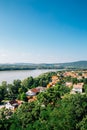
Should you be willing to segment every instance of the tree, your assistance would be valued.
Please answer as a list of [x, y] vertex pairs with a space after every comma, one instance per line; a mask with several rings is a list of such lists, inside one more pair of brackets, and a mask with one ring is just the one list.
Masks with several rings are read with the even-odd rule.
[[62, 97], [63, 95], [70, 92], [70, 88], [60, 84], [61, 85], [57, 84], [55, 88], [57, 92], [58, 91], [59, 92]]
[[8, 84], [7, 91], [7, 95], [8, 93], [7, 98], [10, 99], [15, 99], [14, 86], [12, 84]]
[[23, 86], [28, 89], [31, 88], [32, 88], [32, 86], [34, 82], [34, 81], [33, 77], [28, 77], [28, 78], [23, 80], [22, 82], [22, 86]]
[[0, 103], [4, 98], [4, 96], [3, 89], [0, 85]]
[[60, 94], [56, 86], [48, 89], [46, 90], [48, 91], [38, 94], [37, 99], [38, 99], [40, 103], [44, 104], [46, 107], [49, 103], [55, 105], [56, 101], [59, 100], [60, 100]]
[[84, 87], [84, 91], [87, 95], [87, 84], [85, 84]]
[[2, 92], [3, 98], [6, 98], [7, 96], [7, 82], [5, 81], [3, 81], [1, 86], [2, 88]]
[[27, 98], [25, 93], [23, 92], [20, 97], [22, 99], [20, 100], [27, 101]]
[[84, 84], [87, 84], [87, 78], [84, 78], [83, 80]]
[[18, 93], [18, 89], [21, 88], [21, 80], [14, 80], [13, 83], [14, 88], [14, 92], [15, 94]]
[[0, 110], [0, 129], [3, 130], [8, 130], [11, 123], [10, 122], [10, 118], [12, 114], [12, 111], [4, 108], [3, 108], [1, 109]]
[[72, 78], [72, 82], [73, 84], [77, 84], [79, 82], [77, 78]]
[[21, 108], [20, 106], [14, 114], [13, 117], [15, 117], [15, 120], [17, 118], [19, 123], [21, 126], [21, 127], [23, 130], [29, 126], [30, 123], [31, 125], [34, 121], [33, 118], [32, 111], [35, 106], [34, 102], [30, 103], [25, 103], [21, 105]]
[[87, 130], [87, 114], [82, 120], [82, 121], [77, 124], [77, 129], [83, 130]]
[[27, 88], [23, 87], [25, 86], [20, 86], [22, 87], [18, 89], [18, 93], [20, 94], [24, 92], [27, 92]]
[[76, 126], [83, 118], [85, 115], [86, 113], [87, 115], [87, 108], [86, 110], [87, 106], [87, 102], [86, 104], [87, 99], [86, 95], [83, 95], [77, 94], [75, 95], [66, 95], [61, 101], [60, 107], [59, 108], [55, 108], [52, 112], [50, 116], [51, 116], [50, 121], [53, 124], [52, 127], [55, 127], [56, 130], [58, 129], [61, 130], [59, 129], [64, 130], [75, 130], [77, 129]]

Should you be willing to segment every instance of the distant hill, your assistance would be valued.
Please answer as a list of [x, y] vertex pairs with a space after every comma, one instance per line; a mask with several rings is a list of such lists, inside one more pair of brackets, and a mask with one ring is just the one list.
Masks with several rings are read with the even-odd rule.
[[50, 64], [44, 63], [39, 64], [27, 63], [21, 63], [7, 64], [0, 64], [0, 71], [7, 70], [27, 70], [42, 69], [87, 69], [87, 61], [76, 61], [78, 62], [74, 62], [62, 63], [54, 63]]
[[64, 63], [60, 63], [59, 65], [64, 67], [65, 68], [78, 68], [87, 69], [87, 61], [77, 61], [75, 62]]

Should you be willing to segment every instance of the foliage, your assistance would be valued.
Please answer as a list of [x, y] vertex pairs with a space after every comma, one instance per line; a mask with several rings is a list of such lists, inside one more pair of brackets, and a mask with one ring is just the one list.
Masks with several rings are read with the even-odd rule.
[[[3, 130], [49, 130], [86, 130], [87, 128], [87, 86], [86, 81], [87, 80], [83, 79], [85, 84], [84, 87], [86, 94], [69, 94], [70, 92], [70, 88], [69, 88], [64, 85], [67, 80], [71, 81], [74, 83], [78, 83], [79, 81], [75, 78], [68, 77], [64, 78], [61, 73], [60, 81], [54, 86], [48, 89], [44, 92], [39, 93], [37, 96], [37, 100], [29, 103], [27, 102], [26, 102], [19, 107], [18, 108], [14, 113], [6, 109], [1, 109], [0, 112], [0, 129]], [[41, 86], [45, 87], [51, 80], [52, 75], [57, 75], [56, 73], [52, 72], [48, 73], [46, 73], [36, 78], [30, 77], [29, 77], [22, 81], [18, 80], [14, 80], [13, 84], [8, 84], [5, 82], [4, 81], [0, 87], [0, 101], [2, 101], [4, 99], [14, 99], [18, 98], [24, 101], [26, 101], [27, 100], [25, 92], [29, 89], [30, 89], [34, 87]]]
[[23, 92], [20, 97], [21, 100], [23, 101], [27, 101], [27, 98], [25, 93]]
[[87, 130], [87, 114], [82, 120], [82, 121], [77, 124], [77, 128], [79, 128], [81, 130]]

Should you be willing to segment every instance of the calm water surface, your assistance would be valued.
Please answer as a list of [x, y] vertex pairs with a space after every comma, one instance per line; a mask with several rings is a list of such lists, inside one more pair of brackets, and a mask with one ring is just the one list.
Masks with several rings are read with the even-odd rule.
[[14, 81], [12, 80], [18, 79], [22, 80], [30, 76], [35, 77], [36, 77], [43, 73], [53, 71], [53, 72], [58, 71], [58, 70], [59, 69], [55, 70], [50, 69], [52, 70], [45, 69], [47, 70], [20, 70], [14, 71], [16, 70], [12, 71], [0, 71], [0, 83], [1, 85], [2, 81], [7, 81], [7, 83], [11, 83]]

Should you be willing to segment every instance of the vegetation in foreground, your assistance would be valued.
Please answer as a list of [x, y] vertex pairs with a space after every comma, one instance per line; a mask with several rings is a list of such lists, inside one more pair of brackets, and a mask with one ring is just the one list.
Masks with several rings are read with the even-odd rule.
[[[51, 72], [53, 73], [47, 73], [38, 77], [38, 78], [33, 79], [35, 78], [30, 77], [22, 81], [18, 80], [16, 80], [12, 83], [14, 84], [6, 84], [6, 82], [3, 82], [1, 87], [0, 85], [0, 97], [1, 101], [4, 99], [8, 99], [8, 100], [17, 98], [21, 99], [21, 98], [25, 100], [25, 103], [20, 106], [13, 114], [11, 110], [8, 110], [4, 108], [0, 110], [0, 129], [3, 130], [15, 130], [13, 129], [20, 130], [87, 130], [87, 80], [83, 78], [84, 79], [79, 80], [75, 78], [69, 77], [63, 77], [61, 74], [63, 74], [63, 72], [58, 72], [60, 73], [60, 80], [59, 82], [55, 84], [55, 86], [49, 88], [44, 92], [39, 93], [37, 96], [37, 100], [29, 103], [26, 101], [23, 95], [23, 93], [27, 91], [29, 88], [36, 87], [41, 84], [44, 88], [51, 80], [52, 75], [56, 75], [58, 73]], [[66, 87], [64, 84], [67, 81], [71, 81], [74, 83], [82, 82], [83, 81], [85, 85], [84, 86], [84, 92], [86, 92], [82, 94], [78, 93], [74, 94], [70, 94], [71, 88]], [[78, 74], [81, 75], [81, 73]]]

